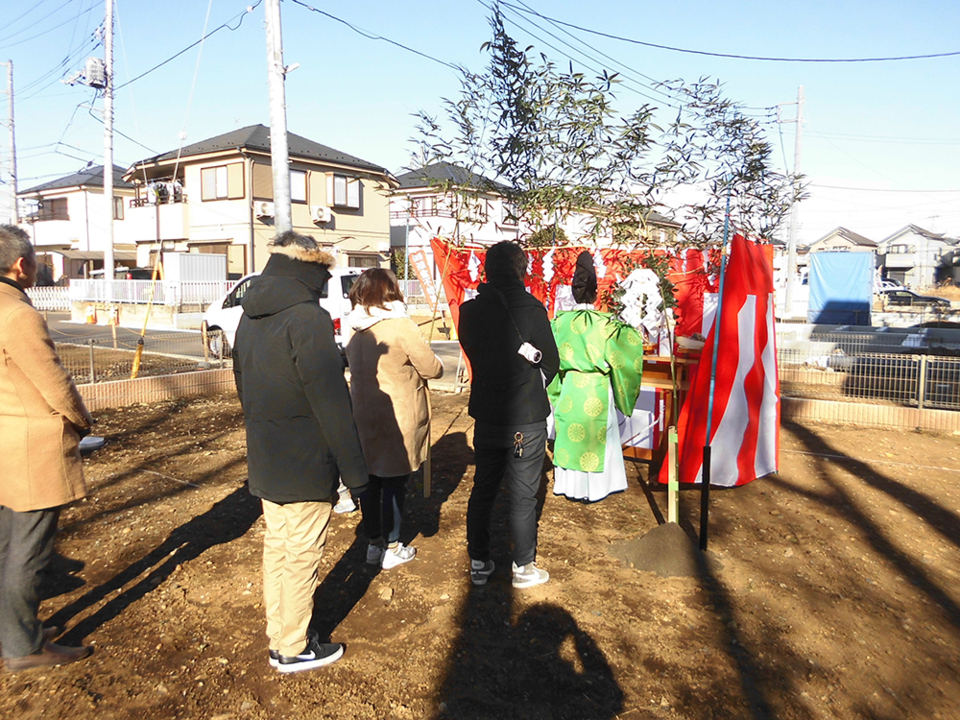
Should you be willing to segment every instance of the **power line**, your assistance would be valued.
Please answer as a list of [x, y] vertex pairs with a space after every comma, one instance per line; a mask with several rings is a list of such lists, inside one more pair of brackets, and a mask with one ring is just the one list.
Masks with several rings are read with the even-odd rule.
[[301, 6], [311, 11], [325, 16], [348, 27], [356, 33], [368, 39], [383, 41], [424, 58], [445, 66], [457, 71], [461, 69], [459, 66], [439, 59], [390, 39], [361, 29], [346, 21], [331, 14], [311, 6], [301, 0], [291, 0], [296, 4]]
[[[232, 32], [237, 30], [242, 24], [244, 18], [261, 4], [263, 0], [258, 0], [255, 4], [246, 8], [243, 12], [209, 32], [198, 40], [144, 72], [128, 81], [120, 85], [114, 87], [114, 91], [121, 89], [139, 80], [182, 55], [208, 38], [225, 28]], [[230, 27], [230, 22], [239, 18], [239, 21], [235, 27]]]
[[846, 139], [856, 141], [895, 144], [936, 145], [960, 145], [960, 140], [956, 140], [925, 138], [900, 138], [893, 136], [871, 136], [813, 131], [808, 133], [810, 136], [826, 138]]
[[826, 188], [831, 189], [870, 192], [884, 192], [907, 193], [960, 193], [960, 190], [945, 190], [941, 189], [935, 190], [907, 190], [880, 188], [874, 188], [852, 187], [827, 185], [816, 183], [810, 183], [808, 187]]
[[504, 1], [502, 4], [515, 10], [532, 14], [547, 20], [587, 33], [623, 42], [669, 51], [713, 57], [759, 61], [780, 62], [815, 63], [857, 63], [913, 60], [960, 56], [960, 51], [919, 55], [861, 58], [794, 58], [759, 56], [719, 53], [681, 48], [652, 43], [624, 37], [590, 29], [574, 24], [555, 19], [532, 10], [521, 9]]
[[[655, 85], [660, 85], [661, 82], [632, 68], [608, 55], [590, 44], [585, 42], [573, 34], [551, 22], [557, 28], [584, 46], [617, 65], [647, 80]], [[659, 94], [676, 103], [683, 104], [682, 99], [676, 97], [656, 87], [652, 87], [641, 82], [635, 81], [640, 85], [649, 89], [653, 92]], [[542, 31], [547, 33], [554, 38], [566, 46], [595, 62], [599, 61], [574, 48], [567, 42], [532, 22], [533, 21], [525, 20]], [[480, 4], [492, 10], [493, 9], [482, 0], [478, 0]], [[525, 7], [530, 7], [525, 5], [521, 0], [521, 4]], [[642, 95], [650, 100], [649, 96]], [[540, 39], [531, 33], [536, 39]]]
[[[77, 15], [62, 22], [39, 33], [28, 38], [14, 42], [6, 42], [9, 38], [14, 37], [25, 30], [16, 31], [16, 32], [3, 38], [0, 38], [0, 42], [4, 42], [6, 47], [11, 47], [31, 41], [49, 33], [77, 19], [83, 15], [91, 12], [95, 8], [92, 6], [86, 10], [82, 10]], [[69, 0], [57, 9], [58, 10], [75, 0]]]

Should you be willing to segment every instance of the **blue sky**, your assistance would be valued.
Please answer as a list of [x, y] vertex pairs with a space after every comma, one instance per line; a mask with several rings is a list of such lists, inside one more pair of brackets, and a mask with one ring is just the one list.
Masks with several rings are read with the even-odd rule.
[[[850, 0], [779, 3], [676, 0], [672, 4], [617, 1], [511, 0], [505, 12], [514, 37], [566, 65], [571, 54], [576, 68], [588, 73], [605, 66], [632, 79], [618, 90], [619, 110], [626, 114], [653, 95], [649, 80], [718, 78], [729, 96], [763, 119], [779, 165], [793, 168], [795, 125], [772, 123], [776, 104], [795, 102], [799, 85], [805, 92], [802, 165], [812, 197], [800, 206], [799, 241], [808, 244], [840, 224], [877, 241], [909, 223], [960, 238], [960, 56], [893, 62], [816, 63], [751, 61], [651, 48], [587, 33], [518, 12], [526, 7], [571, 25], [654, 44], [712, 53], [787, 58], [869, 58], [960, 52], [960, 3], [938, 0], [910, 4], [880, 0], [868, 5]], [[409, 163], [418, 109], [439, 113], [443, 97], [457, 97], [459, 77], [442, 61], [480, 70], [486, 61], [479, 48], [489, 35], [487, 6], [477, 0], [282, 1], [284, 62], [301, 64], [287, 79], [288, 128], [293, 132], [399, 172]], [[246, 14], [255, 0], [168, 0], [164, 3], [118, 0], [115, 32], [116, 130], [115, 157], [118, 165], [177, 148], [183, 131], [186, 145], [242, 126], [269, 122], [263, 4]], [[97, 119], [101, 103], [87, 86], [61, 84], [91, 55], [103, 56], [92, 35], [103, 19], [104, 0], [5, 0], [0, 42], [0, 61], [13, 60], [20, 189], [77, 171], [89, 161], [103, 162], [103, 126]], [[229, 21], [226, 28], [146, 76], [124, 85]], [[0, 150], [6, 179], [9, 138], [0, 128]], [[362, 35], [343, 22], [371, 36], [383, 36], [410, 49]], [[5, 96], [0, 96], [0, 118], [7, 119]], [[786, 106], [783, 118], [795, 118], [795, 106]], [[309, 10], [307, 4], [338, 19]]]

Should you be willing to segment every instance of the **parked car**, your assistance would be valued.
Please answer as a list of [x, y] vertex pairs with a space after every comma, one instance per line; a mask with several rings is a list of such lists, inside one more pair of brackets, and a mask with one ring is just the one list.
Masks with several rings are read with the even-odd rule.
[[899, 282], [895, 280], [887, 278], [885, 278], [878, 281], [877, 290], [880, 292], [888, 290], [893, 290], [904, 289], [904, 286]]
[[881, 290], [881, 295], [885, 300], [887, 305], [896, 306], [925, 306], [943, 310], [951, 307], [950, 301], [941, 297], [920, 295], [910, 290], [903, 288]]
[[[212, 302], [203, 315], [203, 319], [207, 326], [208, 331], [220, 330], [224, 333], [210, 333], [207, 338], [210, 351], [217, 355], [228, 356], [235, 342], [236, 331], [242, 315], [241, 299], [259, 273], [253, 273], [238, 280], [225, 295]], [[357, 277], [361, 274], [363, 268], [351, 267], [330, 267], [331, 277], [321, 294], [320, 305], [330, 314], [333, 321], [337, 345], [341, 344], [341, 326], [343, 319], [351, 310], [348, 294]], [[221, 347], [221, 336], [224, 343]]]

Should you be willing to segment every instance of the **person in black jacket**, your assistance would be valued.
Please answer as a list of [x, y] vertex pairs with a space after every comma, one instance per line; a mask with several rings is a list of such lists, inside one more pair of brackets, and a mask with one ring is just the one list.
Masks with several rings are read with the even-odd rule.
[[313, 669], [336, 661], [343, 653], [342, 644], [320, 643], [316, 633], [308, 629], [318, 577], [318, 569], [340, 476], [355, 495], [365, 491], [368, 474], [353, 417], [341, 353], [335, 344], [333, 322], [318, 300], [331, 274], [326, 269], [336, 261], [310, 237], [287, 231], [267, 244], [271, 255], [260, 277], [255, 279], [241, 301], [244, 311], [235, 337], [234, 372], [245, 420], [250, 493], [262, 499], [266, 530], [264, 538], [264, 595], [271, 664], [284, 673]]
[[523, 250], [512, 242], [502, 242], [490, 247], [485, 260], [486, 283], [479, 286], [478, 296], [462, 305], [458, 327], [461, 345], [472, 367], [472, 380], [469, 413], [476, 421], [474, 439], [476, 471], [467, 514], [468, 553], [471, 559], [471, 581], [476, 585], [484, 585], [495, 567], [490, 557], [490, 515], [502, 480], [506, 476], [510, 491], [510, 521], [513, 544], [513, 587], [522, 589], [547, 582], [550, 574], [536, 566], [537, 527], [536, 499], [546, 447], [546, 420], [550, 410], [545, 388], [559, 370], [559, 356], [546, 310], [540, 302], [526, 291], [523, 283], [527, 262]]

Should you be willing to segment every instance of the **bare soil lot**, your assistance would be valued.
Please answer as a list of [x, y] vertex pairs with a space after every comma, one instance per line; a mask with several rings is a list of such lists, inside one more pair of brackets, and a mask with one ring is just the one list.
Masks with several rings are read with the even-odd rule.
[[[67, 667], [0, 675], [0, 718], [235, 718], [479, 719], [813, 718], [960, 718], [960, 441], [958, 437], [829, 426], [783, 426], [781, 474], [711, 495], [710, 559], [694, 577], [664, 577], [623, 565], [612, 553], [619, 544], [650, 532], [667, 509], [664, 490], [645, 486], [646, 465], [630, 465], [630, 490], [591, 506], [554, 496], [545, 474], [539, 557], [552, 582], [524, 592], [511, 589], [503, 498], [494, 520], [501, 537], [494, 554], [498, 569], [484, 589], [469, 584], [463, 522], [472, 478], [472, 423], [466, 413], [466, 395], [435, 395], [433, 495], [426, 499], [411, 487], [404, 539], [420, 549], [416, 561], [387, 572], [367, 570], [357, 513], [334, 517], [316, 596], [315, 628], [348, 646], [345, 658], [329, 668], [285, 678], [268, 666], [261, 599], [260, 558], [263, 527], [259, 506], [245, 489], [244, 435], [238, 401], [232, 395], [101, 412], [96, 430], [109, 444], [86, 463], [91, 496], [65, 511], [42, 617], [68, 628], [62, 642], [95, 644], [92, 658]], [[691, 535], [699, 523], [699, 492], [683, 492], [680, 525]]]

